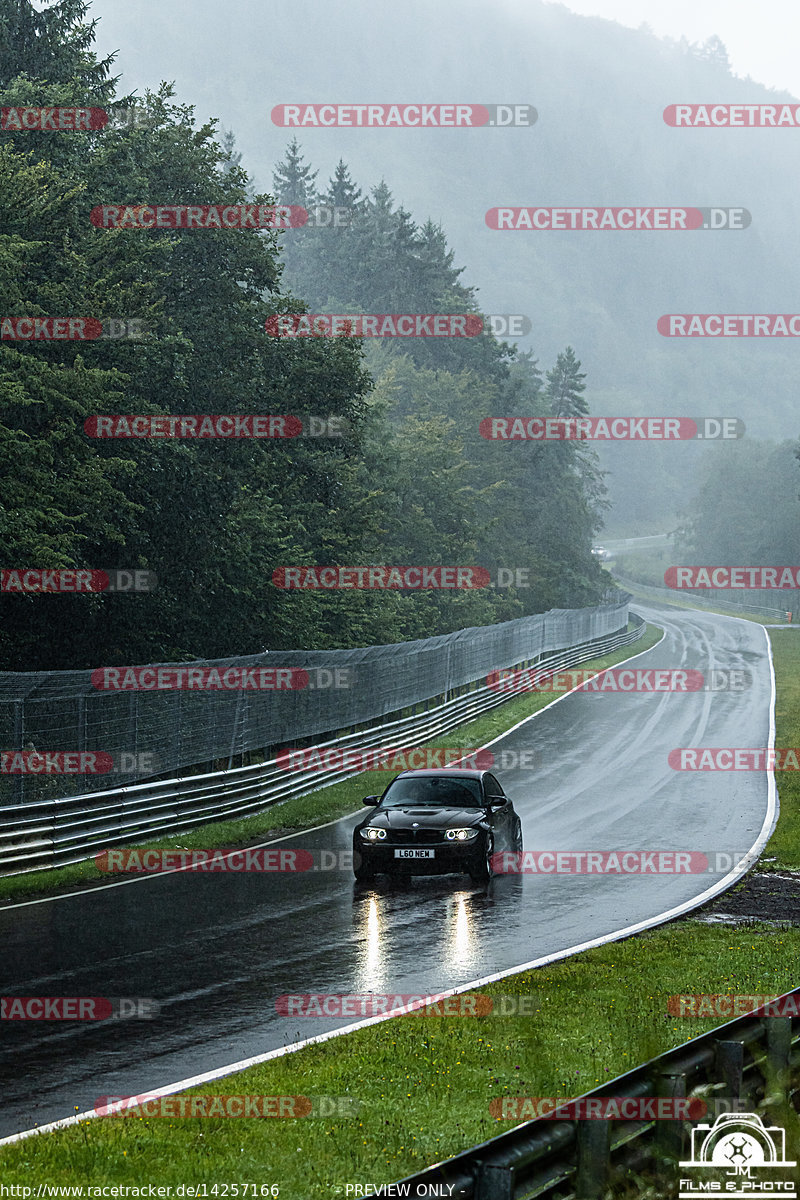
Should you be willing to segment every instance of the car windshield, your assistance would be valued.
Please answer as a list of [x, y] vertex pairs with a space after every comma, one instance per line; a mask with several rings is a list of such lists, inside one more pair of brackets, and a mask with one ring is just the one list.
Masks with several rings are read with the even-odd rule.
[[391, 784], [382, 801], [383, 806], [412, 806], [423, 805], [474, 808], [484, 807], [480, 779], [458, 779], [450, 777], [427, 777], [398, 779]]

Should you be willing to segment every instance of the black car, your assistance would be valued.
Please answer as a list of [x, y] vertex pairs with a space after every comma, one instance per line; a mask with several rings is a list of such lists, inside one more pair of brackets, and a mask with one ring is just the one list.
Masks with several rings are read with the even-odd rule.
[[502, 851], [522, 853], [521, 822], [498, 780], [487, 770], [446, 768], [404, 771], [393, 779], [381, 796], [367, 796], [362, 803], [376, 807], [354, 830], [353, 861], [356, 880], [369, 880], [379, 873], [436, 874], [466, 871], [475, 881], [486, 882], [495, 872], [492, 856]]

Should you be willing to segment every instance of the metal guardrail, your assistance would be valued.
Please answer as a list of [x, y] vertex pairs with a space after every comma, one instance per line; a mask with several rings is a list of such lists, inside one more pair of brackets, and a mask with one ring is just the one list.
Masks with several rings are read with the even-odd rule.
[[624, 577], [610, 567], [615, 579], [620, 586], [644, 599], [650, 598], [668, 603], [690, 607], [721, 609], [730, 609], [732, 616], [746, 610], [759, 613], [785, 620], [786, 606], [778, 601], [772, 606], [750, 604], [730, 598], [721, 598], [717, 593], [712, 597], [697, 593], [690, 589], [671, 589], [643, 583]]
[[[651, 1171], [675, 1166], [676, 1175], [667, 1194], [677, 1195], [678, 1161], [686, 1156], [690, 1122], [643, 1120], [632, 1121], [535, 1119], [392, 1185], [397, 1195], [448, 1195], [457, 1200], [533, 1200], [544, 1196], [553, 1200], [599, 1200], [611, 1184], [624, 1180], [626, 1171]], [[740, 1112], [753, 1110], [776, 1085], [790, 1101], [799, 1093], [792, 1085], [800, 1076], [800, 1016], [770, 1017], [750, 1014], [736, 1019], [673, 1049], [585, 1094], [579, 1100], [609, 1097], [697, 1097]], [[781, 998], [794, 1000], [794, 1008], [800, 1012], [800, 987]]]
[[[307, 771], [290, 772], [274, 758], [248, 766], [53, 799], [0, 807], [0, 875], [11, 875], [82, 862], [102, 849], [149, 840], [157, 836], [172, 836], [207, 823], [253, 815], [283, 800], [311, 793], [328, 783], [360, 773], [352, 768], [315, 771], [311, 780]], [[511, 698], [480, 683], [476, 688], [409, 717], [367, 726], [319, 745], [318, 749], [358, 747], [402, 746], [409, 749], [442, 735]], [[641, 615], [630, 613], [634, 627], [517, 666], [558, 671], [632, 643], [641, 638], [645, 623]]]

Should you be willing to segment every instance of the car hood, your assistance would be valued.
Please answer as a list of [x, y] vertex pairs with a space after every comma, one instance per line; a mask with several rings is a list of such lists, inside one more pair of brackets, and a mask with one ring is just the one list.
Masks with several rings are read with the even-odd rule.
[[463, 828], [479, 824], [486, 816], [485, 811], [473, 808], [437, 807], [427, 805], [418, 807], [410, 807], [379, 809], [367, 822], [370, 826], [391, 829], [408, 829], [416, 826], [422, 829], [429, 828]]

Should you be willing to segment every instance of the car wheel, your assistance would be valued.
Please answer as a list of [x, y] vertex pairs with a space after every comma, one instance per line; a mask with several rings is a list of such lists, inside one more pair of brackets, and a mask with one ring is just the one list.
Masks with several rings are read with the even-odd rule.
[[469, 873], [474, 882], [481, 883], [487, 882], [492, 879], [494, 873], [492, 864], [493, 844], [491, 837], [488, 837], [486, 842], [484, 852], [480, 859], [474, 861], [472, 865], [469, 869]]
[[523, 838], [521, 821], [518, 819], [515, 831], [514, 842], [514, 852], [520, 854], [523, 852]]

